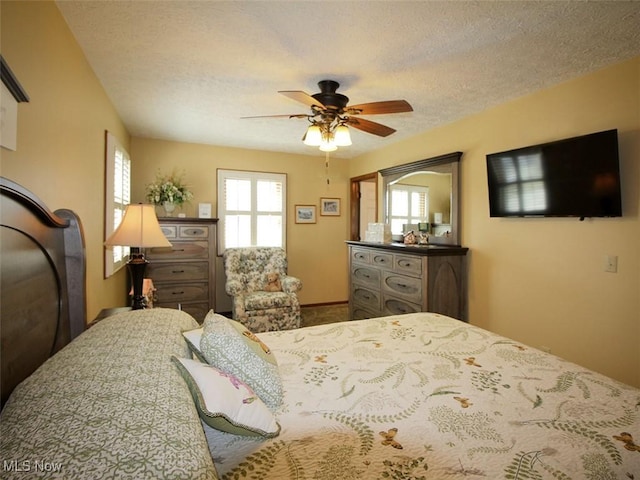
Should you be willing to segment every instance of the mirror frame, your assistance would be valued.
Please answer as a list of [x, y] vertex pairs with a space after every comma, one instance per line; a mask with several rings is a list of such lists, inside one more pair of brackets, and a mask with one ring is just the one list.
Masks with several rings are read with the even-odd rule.
[[390, 184], [408, 174], [423, 172], [449, 173], [452, 175], [451, 182], [451, 235], [441, 237], [429, 236], [429, 243], [443, 245], [460, 246], [461, 235], [460, 208], [460, 179], [459, 168], [462, 152], [453, 152], [451, 153], [379, 170], [379, 172], [382, 176], [383, 200], [383, 218], [385, 223], [388, 223], [388, 188]]

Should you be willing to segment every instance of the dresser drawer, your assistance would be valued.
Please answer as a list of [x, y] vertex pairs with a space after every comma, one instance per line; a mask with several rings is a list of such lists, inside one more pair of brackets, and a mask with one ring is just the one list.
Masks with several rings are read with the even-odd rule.
[[351, 258], [353, 262], [370, 264], [371, 254], [369, 250], [357, 248], [351, 248]]
[[379, 291], [373, 291], [364, 287], [354, 285], [352, 289], [352, 299], [355, 305], [365, 308], [374, 312], [379, 312], [381, 307], [381, 296]]
[[165, 237], [170, 240], [179, 238], [178, 237], [178, 227], [175, 225], [161, 225], [161, 230]]
[[393, 266], [393, 255], [389, 253], [381, 252], [371, 252], [371, 264], [379, 267], [384, 268], [391, 269]]
[[403, 297], [410, 301], [420, 304], [422, 299], [422, 283], [421, 279], [392, 273], [385, 273], [382, 283], [382, 289], [384, 292]]
[[208, 259], [209, 255], [208, 243], [205, 241], [201, 242], [196, 241], [192, 242], [173, 242], [171, 247], [153, 247], [146, 250], [146, 257], [150, 260], [174, 260], [197, 259]]
[[363, 285], [378, 289], [380, 288], [381, 271], [375, 268], [364, 266], [354, 265], [352, 268], [352, 281]]
[[186, 262], [182, 263], [150, 263], [147, 270], [150, 277], [156, 282], [172, 282], [185, 281], [202, 280], [207, 281], [209, 276], [209, 266], [208, 262]]
[[155, 295], [157, 304], [165, 304], [169, 303], [174, 304], [186, 302], [196, 302], [200, 301], [205, 302], [209, 302], [208, 287], [208, 283], [194, 283], [192, 284], [166, 285], [160, 284], [155, 285], [156, 289]]
[[423, 309], [419, 304], [415, 304], [404, 300], [387, 296], [383, 296], [383, 315], [398, 315], [419, 312]]
[[209, 237], [209, 228], [204, 226], [178, 226], [178, 238], [183, 239], [205, 239]]
[[381, 316], [381, 312], [377, 311], [373, 312], [366, 309], [359, 305], [354, 305], [351, 311], [351, 320], [358, 320], [378, 317]]
[[422, 258], [417, 256], [401, 255], [396, 254], [394, 257], [394, 266], [393, 268], [397, 271], [417, 276], [421, 276], [423, 272], [422, 271]]

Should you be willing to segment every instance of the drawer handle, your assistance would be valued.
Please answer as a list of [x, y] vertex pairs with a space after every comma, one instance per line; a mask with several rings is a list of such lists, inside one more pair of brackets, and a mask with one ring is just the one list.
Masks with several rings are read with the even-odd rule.
[[172, 292], [172, 295], [181, 295], [185, 293], [184, 291], [174, 292], [176, 291]]
[[183, 252], [185, 251], [184, 247], [183, 249], [174, 249], [171, 251], [176, 252]]
[[184, 273], [186, 271], [184, 270], [173, 270], [172, 273], [176, 274], [180, 273]]
[[401, 262], [400, 265], [404, 267], [410, 267], [412, 263], [404, 261], [406, 262]]
[[385, 258], [380, 258], [376, 257], [374, 261], [377, 263], [381, 263], [382, 264], [387, 263], [387, 259]]

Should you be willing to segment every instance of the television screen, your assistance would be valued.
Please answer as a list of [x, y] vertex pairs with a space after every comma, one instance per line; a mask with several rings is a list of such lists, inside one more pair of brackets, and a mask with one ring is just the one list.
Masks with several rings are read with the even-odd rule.
[[582, 136], [486, 155], [487, 165], [490, 212], [491, 217], [561, 216], [572, 217], [617, 217], [622, 215], [617, 133], [615, 129]]

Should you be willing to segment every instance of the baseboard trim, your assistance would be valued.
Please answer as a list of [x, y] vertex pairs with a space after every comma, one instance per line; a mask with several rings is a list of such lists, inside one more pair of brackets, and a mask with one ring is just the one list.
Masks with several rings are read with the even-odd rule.
[[329, 302], [323, 303], [309, 304], [301, 305], [301, 308], [305, 308], [309, 307], [310, 308], [314, 307], [333, 306], [344, 305], [348, 305], [348, 300], [343, 301]]
[[[311, 308], [318, 307], [333, 306], [348, 305], [348, 300], [344, 300], [346, 301], [340, 301], [320, 303], [309, 304], [301, 305], [301, 308]], [[231, 310], [226, 312], [215, 312], [226, 317], [231, 318], [232, 314]]]

